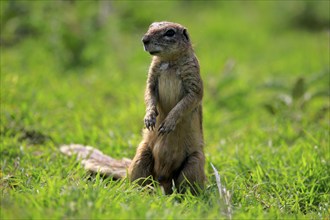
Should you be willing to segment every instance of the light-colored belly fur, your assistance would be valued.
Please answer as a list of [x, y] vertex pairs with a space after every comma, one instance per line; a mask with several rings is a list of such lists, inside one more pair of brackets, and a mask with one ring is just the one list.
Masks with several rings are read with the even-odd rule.
[[173, 72], [165, 72], [161, 74], [160, 75], [158, 81], [159, 106], [159, 110], [166, 115], [167, 115], [174, 106], [179, 102], [182, 97], [183, 91], [181, 78], [175, 73]]
[[[158, 136], [155, 142], [153, 149], [153, 153], [155, 160], [155, 171], [157, 174], [157, 176], [162, 176], [166, 174], [169, 174], [180, 167], [186, 156], [184, 145], [184, 139], [183, 135], [187, 132], [180, 129], [182, 122], [177, 125], [176, 129], [168, 134]], [[159, 76], [158, 87], [159, 96], [158, 105], [159, 116], [157, 120], [157, 127], [162, 123], [168, 114], [176, 105], [182, 98], [183, 90], [181, 78], [173, 72], [164, 72]]]

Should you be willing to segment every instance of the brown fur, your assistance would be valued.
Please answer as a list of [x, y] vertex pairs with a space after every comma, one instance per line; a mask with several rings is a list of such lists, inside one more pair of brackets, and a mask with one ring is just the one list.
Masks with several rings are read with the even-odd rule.
[[129, 168], [129, 177], [131, 181], [139, 179], [140, 184], [145, 183], [143, 179], [151, 176], [161, 184], [167, 194], [172, 193], [173, 183], [182, 193], [189, 185], [194, 194], [198, 188], [203, 188], [205, 179], [204, 166], [205, 161], [203, 147], [202, 108], [203, 84], [200, 75], [199, 63], [194, 53], [186, 28], [178, 24], [169, 22], [158, 22], [152, 24], [142, 40], [146, 51], [153, 55], [152, 62], [149, 69], [147, 84], [145, 93], [146, 113], [144, 120], [146, 128], [143, 136], [143, 140], [138, 147], [136, 154]]

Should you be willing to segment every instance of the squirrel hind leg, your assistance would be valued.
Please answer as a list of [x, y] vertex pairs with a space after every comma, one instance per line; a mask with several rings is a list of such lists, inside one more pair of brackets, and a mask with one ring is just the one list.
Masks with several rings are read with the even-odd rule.
[[189, 187], [191, 192], [191, 193], [195, 195], [199, 194], [202, 189], [204, 188], [204, 183], [205, 185], [206, 178], [204, 170], [205, 158], [204, 153], [201, 151], [197, 151], [188, 156], [179, 174], [175, 180], [175, 184], [178, 188], [179, 192], [184, 193]]
[[151, 183], [150, 180], [146, 180], [151, 176], [152, 176], [154, 164], [154, 160], [151, 149], [149, 147], [147, 142], [142, 142], [138, 148], [136, 154], [131, 163], [129, 167], [129, 178], [131, 182], [137, 181], [138, 184], [143, 185], [148, 185]]

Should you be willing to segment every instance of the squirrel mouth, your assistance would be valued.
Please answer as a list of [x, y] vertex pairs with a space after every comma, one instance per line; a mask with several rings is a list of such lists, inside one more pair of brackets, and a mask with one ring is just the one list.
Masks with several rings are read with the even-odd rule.
[[159, 53], [161, 51], [150, 51], [148, 52], [152, 55], [155, 55]]

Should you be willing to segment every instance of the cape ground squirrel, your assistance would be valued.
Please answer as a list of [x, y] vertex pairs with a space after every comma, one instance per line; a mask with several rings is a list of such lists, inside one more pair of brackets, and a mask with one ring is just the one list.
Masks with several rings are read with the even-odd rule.
[[[94, 171], [98, 171], [121, 178], [123, 168], [128, 166], [128, 176], [131, 181], [137, 180], [140, 185], [148, 184], [152, 181], [145, 178], [151, 177], [158, 182], [167, 194], [171, 194], [174, 186], [182, 193], [189, 187], [193, 193], [197, 193], [199, 188], [203, 188], [205, 180], [204, 166], [205, 160], [203, 149], [202, 106], [203, 87], [198, 60], [194, 53], [188, 33], [186, 28], [179, 24], [170, 22], [155, 22], [150, 25], [149, 29], [142, 39], [145, 51], [149, 52], [153, 57], [149, 70], [145, 94], [146, 112], [144, 120], [146, 128], [143, 135], [143, 139], [138, 148], [135, 156], [132, 161], [118, 161], [104, 155], [100, 158], [100, 154], [92, 155], [89, 160], [84, 160], [85, 168]], [[85, 147], [73, 145], [61, 147], [62, 152], [75, 151], [82, 158], [87, 159], [81, 153]]]

